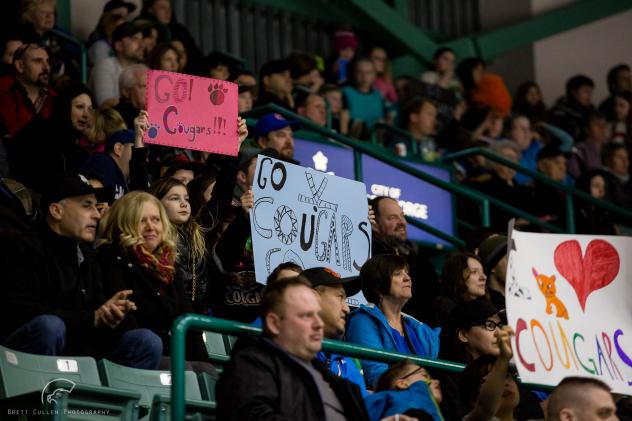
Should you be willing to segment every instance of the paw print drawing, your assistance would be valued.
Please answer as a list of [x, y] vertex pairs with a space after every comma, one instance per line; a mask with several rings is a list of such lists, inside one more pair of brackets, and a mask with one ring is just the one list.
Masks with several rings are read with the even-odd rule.
[[153, 123], [154, 124], [151, 124], [147, 132], [148, 137], [151, 139], [152, 139], [156, 138], [158, 134], [158, 129], [161, 127], [157, 124]]
[[224, 87], [222, 82], [218, 82], [214, 84], [212, 82], [207, 89], [210, 93], [210, 99], [211, 103], [215, 105], [219, 105], [223, 104], [224, 100], [224, 94], [228, 92], [228, 89]]

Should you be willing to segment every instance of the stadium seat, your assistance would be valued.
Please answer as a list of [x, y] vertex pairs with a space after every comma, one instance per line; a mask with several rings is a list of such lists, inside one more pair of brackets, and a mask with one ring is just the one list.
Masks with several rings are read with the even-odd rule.
[[206, 373], [198, 373], [198, 381], [200, 388], [201, 395], [203, 400], [212, 402], [216, 402], [215, 388], [217, 381], [217, 379], [213, 377]]
[[220, 373], [223, 366], [229, 359], [231, 344], [228, 336], [218, 333], [206, 331], [203, 334], [205, 345], [211, 361]]
[[[142, 410], [141, 416], [146, 415], [145, 410], [150, 410], [149, 417], [142, 419], [159, 420], [170, 420], [170, 401], [171, 373], [167, 371], [135, 369], [120, 365], [104, 359], [99, 362], [99, 372], [104, 385], [122, 389], [134, 390], [140, 393], [140, 399], [139, 403]], [[203, 401], [196, 375], [190, 371], [185, 371], [185, 387], [187, 403], [187, 419], [200, 419], [207, 420], [214, 419], [215, 403]]]
[[136, 392], [103, 387], [100, 382], [96, 363], [94, 359], [89, 357], [67, 357], [45, 356], [23, 353], [0, 346], [0, 400], [3, 414], [9, 414], [8, 409], [15, 410], [21, 409], [28, 411], [40, 410], [48, 415], [48, 419], [97, 420], [136, 420], [138, 416], [140, 395]]

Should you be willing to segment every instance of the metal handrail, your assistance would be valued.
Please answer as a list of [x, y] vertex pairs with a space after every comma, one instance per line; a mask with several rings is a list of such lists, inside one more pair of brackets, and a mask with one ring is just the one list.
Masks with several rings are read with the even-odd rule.
[[481, 225], [488, 228], [490, 219], [489, 208], [490, 204], [504, 211], [524, 219], [534, 224], [556, 233], [564, 232], [561, 228], [541, 220], [526, 212], [507, 204], [500, 200], [465, 186], [449, 183], [417, 169], [398, 159], [377, 152], [364, 142], [347, 137], [327, 129], [301, 116], [274, 104], [268, 104], [244, 114], [245, 117], [255, 117], [268, 113], [277, 113], [286, 118], [298, 121], [307, 129], [321, 134], [338, 142], [353, 148], [355, 153], [360, 152], [405, 172], [415, 177], [455, 194], [458, 194], [480, 203], [482, 207], [481, 218]]
[[[248, 324], [222, 319], [209, 317], [196, 314], [184, 314], [174, 321], [171, 330], [171, 369], [172, 375], [171, 398], [171, 415], [173, 420], [185, 420], [185, 373], [186, 337], [188, 330], [195, 329], [239, 336], [250, 335], [260, 335], [262, 330]], [[462, 364], [444, 360], [423, 358], [419, 356], [364, 347], [336, 340], [324, 339], [322, 350], [362, 359], [368, 359], [382, 362], [393, 363], [407, 359], [421, 366], [454, 372], [461, 372], [466, 366]], [[550, 390], [551, 386], [522, 383], [533, 388], [544, 390]]]
[[65, 40], [75, 44], [79, 47], [80, 51], [80, 67], [81, 77], [82, 83], [86, 84], [88, 80], [87, 50], [85, 44], [75, 37], [57, 29], [52, 29], [51, 32], [60, 37], [65, 39]]
[[540, 173], [524, 167], [520, 165], [494, 153], [487, 149], [479, 147], [475, 147], [456, 152], [442, 157], [441, 161], [446, 162], [450, 162], [476, 155], [481, 155], [491, 160], [513, 169], [519, 172], [535, 179], [542, 183], [564, 192], [566, 198], [567, 230], [571, 233], [575, 233], [574, 226], [569, 227], [569, 221], [573, 220], [572, 216], [574, 216], [572, 198], [574, 197], [612, 212], [632, 221], [632, 212], [606, 201], [594, 198], [589, 194], [575, 188], [553, 180], [546, 176]]

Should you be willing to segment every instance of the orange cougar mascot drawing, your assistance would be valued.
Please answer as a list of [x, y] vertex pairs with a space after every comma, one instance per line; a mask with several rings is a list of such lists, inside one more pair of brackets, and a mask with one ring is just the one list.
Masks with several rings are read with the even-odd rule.
[[552, 314], [552, 307], [555, 306], [556, 310], [556, 317], [567, 319], [569, 319], [568, 311], [562, 301], [556, 296], [555, 275], [549, 277], [538, 273], [535, 268], [531, 268], [539, 287], [546, 300], [546, 314]]

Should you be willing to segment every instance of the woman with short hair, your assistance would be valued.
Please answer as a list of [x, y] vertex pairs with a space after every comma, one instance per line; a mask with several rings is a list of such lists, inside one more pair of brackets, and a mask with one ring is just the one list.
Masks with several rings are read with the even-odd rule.
[[[412, 283], [407, 262], [398, 255], [387, 254], [372, 257], [363, 266], [360, 273], [363, 295], [371, 304], [362, 306], [351, 314], [347, 329], [346, 340], [364, 346], [392, 352], [415, 354], [421, 357], [436, 358], [439, 352], [439, 329], [433, 329], [401, 311], [412, 295]], [[388, 367], [386, 363], [364, 360], [362, 364], [367, 384], [370, 388]]]

